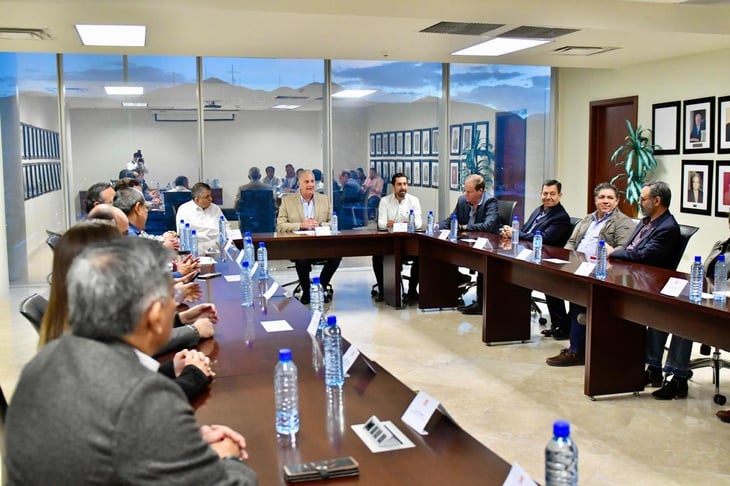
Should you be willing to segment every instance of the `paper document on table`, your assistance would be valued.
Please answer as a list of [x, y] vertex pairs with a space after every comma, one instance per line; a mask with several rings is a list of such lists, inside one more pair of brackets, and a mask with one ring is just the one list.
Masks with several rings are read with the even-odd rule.
[[438, 239], [443, 240], [449, 239], [448, 238], [450, 231], [445, 229], [444, 230], [440, 230], [440, 232], [438, 236]]
[[489, 250], [493, 249], [493, 247], [487, 238], [479, 237], [475, 242], [473, 246], [473, 248], [478, 249], [485, 249]]
[[227, 282], [240, 282], [240, 274], [237, 274], [233, 275], [225, 275], [224, 277]]
[[537, 486], [536, 484], [532, 479], [517, 462], [513, 463], [513, 464], [507, 477], [503, 483], [503, 486]]
[[316, 236], [327, 236], [332, 235], [331, 227], [327, 226], [318, 226], [320, 227], [315, 227], [314, 231]]
[[309, 334], [313, 336], [316, 334], [321, 315], [321, 311], [317, 310], [312, 313], [309, 324], [306, 330]]
[[436, 409], [439, 405], [439, 402], [423, 391], [419, 391], [402, 416], [401, 420], [412, 428], [421, 435], [426, 435], [429, 433], [424, 429]]
[[407, 232], [408, 228], [408, 223], [402, 222], [400, 223], [393, 223], [392, 230], [393, 233], [403, 232]]
[[299, 235], [303, 235], [314, 236], [315, 234], [314, 230], [297, 230], [292, 233]]
[[583, 276], [587, 276], [591, 274], [595, 267], [595, 263], [586, 262], [582, 262], [579, 266], [574, 272], [575, 275]]
[[285, 331], [289, 331], [293, 330], [292, 326], [285, 320], [275, 320], [273, 321], [262, 321], [261, 324], [268, 333]]
[[231, 240], [237, 240], [242, 239], [242, 235], [240, 230], [238, 229], [231, 229], [227, 231], [227, 237]]
[[543, 261], [558, 264], [566, 264], [570, 262], [568, 261], [557, 258], [546, 258], [548, 259], [543, 259]]
[[533, 252], [531, 250], [524, 248], [526, 249], [521, 250], [517, 256], [515, 257], [518, 259], [527, 261], [531, 257]]
[[271, 298], [275, 293], [279, 287], [278, 283], [274, 281], [272, 284], [264, 294], [264, 298], [267, 300]]
[[680, 295], [683, 289], [684, 289], [688, 282], [687, 280], [674, 277], [671, 277], [662, 289], [660, 293], [666, 295], [676, 297]]

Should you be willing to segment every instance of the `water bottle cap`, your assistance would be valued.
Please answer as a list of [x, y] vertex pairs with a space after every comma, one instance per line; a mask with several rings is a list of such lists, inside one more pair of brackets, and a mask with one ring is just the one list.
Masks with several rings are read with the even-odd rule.
[[246, 231], [244, 234], [245, 237], [249, 237], [251, 236], [251, 232], [250, 231]]
[[192, 231], [192, 235], [197, 235], [196, 231], [194, 228]]
[[242, 263], [242, 267], [244, 268], [248, 268], [249, 266], [249, 262], [246, 260], [245, 259]]
[[185, 223], [185, 227], [188, 228], [190, 227], [190, 223]]
[[718, 254], [717, 261], [721, 262], [725, 262], [725, 255], [723, 254], [719, 255]]
[[562, 438], [566, 438], [570, 436], [570, 425], [568, 421], [562, 420], [556, 420], [553, 425], [553, 432], [554, 436]]
[[413, 214], [414, 212], [414, 210], [412, 209], [410, 209], [410, 214]]
[[429, 212], [429, 215], [432, 215], [433, 213], [433, 212], [431, 209]]
[[694, 262], [697, 263], [701, 263], [701, 256], [695, 256], [694, 258]]
[[265, 247], [265, 243], [263, 242], [259, 242], [259, 247], [262, 248], [260, 247]]
[[333, 210], [332, 214], [334, 215], [332, 216], [336, 216], [337, 212], [336, 214], [336, 211]]
[[604, 247], [605, 245], [605, 241], [603, 240], [599, 240], [599, 243], [598, 243], [600, 247]]
[[279, 350], [279, 360], [283, 362], [286, 362], [291, 361], [292, 357], [292, 353], [291, 349], [287, 348], [283, 348]]
[[327, 324], [328, 326], [332, 326], [336, 325], [337, 321], [336, 320], [336, 316], [332, 315], [329, 315], [327, 318]]
[[320, 283], [320, 277], [313, 277], [312, 279], [312, 283], [317, 284], [319, 285]]
[[222, 214], [219, 218], [219, 220], [224, 220], [225, 218]]
[[513, 221], [518, 221], [518, 217], [516, 216], [514, 216], [513, 219]]
[[542, 231], [538, 230], [535, 232], [535, 236], [542, 236], [541, 232]]
[[453, 214], [452, 217], [452, 219], [457, 219], [457, 215], [455, 214]]

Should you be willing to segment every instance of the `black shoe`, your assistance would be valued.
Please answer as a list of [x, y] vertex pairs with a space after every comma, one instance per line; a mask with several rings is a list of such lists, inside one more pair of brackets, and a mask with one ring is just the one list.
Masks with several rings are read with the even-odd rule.
[[374, 301], [377, 302], [382, 302], [384, 301], [384, 297], [382, 293], [379, 292], [375, 294]]
[[645, 378], [644, 382], [645, 386], [657, 387], [661, 387], [663, 382], [663, 376], [662, 369], [652, 366], [648, 366], [645, 372]]
[[324, 290], [324, 296], [323, 294], [324, 299], [324, 303], [330, 303], [333, 297], [333, 290], [328, 288]]
[[546, 337], [552, 337], [558, 340], [564, 340], [570, 338], [570, 332], [564, 330], [560, 328], [552, 328], [541, 331], [541, 334]]
[[462, 311], [468, 308], [476, 303], [476, 302], [471, 303], [473, 304], [462, 304], [457, 306], [457, 310]]
[[409, 292], [406, 297], [406, 300], [410, 303], [417, 303], [419, 299], [419, 296], [417, 292], [412, 292], [414, 293]]
[[481, 315], [482, 313], [482, 308], [481, 304], [475, 302], [461, 310], [462, 313], [466, 315]]
[[688, 386], [687, 379], [674, 375], [671, 380], [665, 381], [663, 387], [651, 393], [653, 397], [660, 400], [669, 400], [677, 398], [686, 398], [688, 394]]
[[304, 305], [309, 305], [310, 303], [310, 296], [308, 295], [303, 295], [299, 297], [299, 301]]

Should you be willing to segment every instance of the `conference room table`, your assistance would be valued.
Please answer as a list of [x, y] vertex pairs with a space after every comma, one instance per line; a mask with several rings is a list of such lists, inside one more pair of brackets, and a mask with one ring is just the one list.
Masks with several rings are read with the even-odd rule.
[[[200, 349], [211, 357], [216, 376], [208, 392], [194, 403], [199, 424], [226, 424], [245, 435], [249, 457], [246, 462], [257, 474], [261, 485], [285, 484], [281, 468], [285, 465], [349, 456], [360, 463], [360, 476], [333, 480], [335, 484], [476, 484], [501, 485], [509, 472], [510, 465], [459, 427], [454, 421], [437, 410], [427, 428], [428, 435], [419, 435], [399, 419], [416, 394], [380, 365], [361, 355], [353, 364], [343, 388], [325, 387], [321, 350], [317, 342], [305, 331], [311, 318], [309, 309], [295, 299], [285, 296], [281, 288], [269, 300], [261, 298], [265, 287], [257, 282], [253, 309], [240, 306], [240, 284], [218, 277], [202, 284], [204, 299], [215, 303], [220, 317], [214, 339], [201, 342]], [[293, 440], [275, 434], [273, 374], [280, 348], [291, 348], [298, 369], [300, 430]], [[363, 424], [374, 414], [382, 421], [390, 420], [414, 443], [416, 447], [373, 454], [349, 426]], [[267, 333], [261, 322], [286, 320], [293, 330]], [[224, 275], [237, 275], [236, 263], [229, 261], [216, 264], [216, 270]], [[350, 345], [345, 341], [343, 351]]]
[[[327, 236], [312, 236], [289, 233], [265, 233], [252, 235], [255, 243], [265, 242], [270, 259], [322, 258], [336, 256], [384, 255], [384, 293], [386, 304], [401, 307], [401, 265], [409, 255], [418, 256], [420, 268], [419, 307], [423, 309], [454, 308], [459, 300], [457, 267], [465, 267], [484, 274], [482, 329], [482, 339], [487, 345], [529, 341], [531, 337], [531, 292], [535, 290], [587, 307], [586, 361], [583, 392], [589, 397], [642, 391], [644, 387], [644, 363], [647, 326], [720, 348], [730, 349], [730, 312], [727, 304], [716, 304], [710, 299], [698, 304], [689, 302], [686, 287], [677, 298], [660, 293], [670, 277], [686, 279], [686, 274], [628, 261], [609, 260], [607, 279], [603, 280], [574, 273], [586, 259], [583, 254], [561, 248], [544, 246], [540, 264], [529, 261], [522, 256], [532, 247], [530, 243], [522, 241], [515, 245], [497, 235], [484, 233], [461, 233], [457, 242], [421, 234], [397, 233], [360, 229]], [[489, 249], [474, 249], [474, 241], [479, 237], [487, 239]], [[566, 263], [551, 263], [549, 259], [558, 259]]]

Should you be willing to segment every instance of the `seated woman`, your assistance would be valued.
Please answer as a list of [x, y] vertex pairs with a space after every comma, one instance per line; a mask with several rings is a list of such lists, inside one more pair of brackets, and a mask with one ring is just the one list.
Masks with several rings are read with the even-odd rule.
[[[40, 347], [70, 331], [69, 322], [68, 298], [65, 285], [66, 275], [74, 258], [88, 245], [122, 237], [115, 226], [105, 221], [92, 221], [82, 222], [72, 227], [62, 236], [54, 253], [53, 269], [49, 302], [41, 323], [39, 346]], [[210, 360], [204, 354], [197, 351], [184, 349], [175, 355], [172, 361], [161, 365], [159, 371], [177, 382], [190, 401], [200, 395], [206, 388], [214, 375], [210, 367]], [[187, 316], [176, 316], [176, 321], [186, 319], [191, 315], [202, 315], [207, 313], [216, 316], [214, 307], [208, 303], [188, 309]], [[188, 329], [185, 333], [194, 336], [200, 333]], [[171, 335], [171, 341], [175, 338]]]

